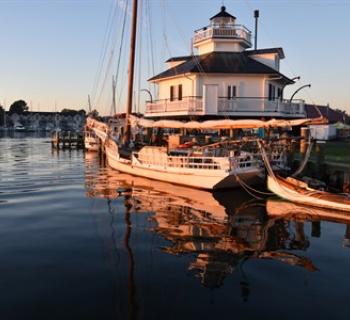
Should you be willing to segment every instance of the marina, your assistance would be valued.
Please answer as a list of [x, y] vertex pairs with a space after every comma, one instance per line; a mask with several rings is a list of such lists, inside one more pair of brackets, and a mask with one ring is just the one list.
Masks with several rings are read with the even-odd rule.
[[[38, 2], [15, 1], [0, 3], [0, 14], [11, 35], [5, 42], [14, 57], [10, 59], [0, 52], [0, 61], [5, 61], [0, 102], [0, 247], [3, 295], [0, 304], [1, 319], [222, 319], [349, 319], [346, 301], [350, 281], [347, 275], [350, 264], [350, 129], [349, 101], [346, 92], [348, 66], [341, 54], [331, 61], [330, 47], [349, 46], [339, 34], [349, 22], [343, 15], [350, 7], [342, 2], [326, 3], [280, 3], [215, 0], [209, 1], [129, 0]], [[26, 12], [27, 27], [20, 29], [8, 17], [23, 21], [20, 12]], [[14, 42], [23, 44], [28, 55], [12, 48]], [[336, 25], [338, 34], [332, 33], [332, 46], [324, 41]], [[319, 21], [333, 21], [326, 30]], [[16, 69], [21, 71], [21, 78], [12, 74]], [[7, 36], [0, 29], [0, 38]]]
[[66, 316], [69, 307], [69, 318], [132, 318], [140, 319], [214, 317], [219, 313], [224, 320], [234, 317], [247, 319], [260, 317], [261, 313], [272, 319], [310, 318], [317, 313], [322, 318], [348, 319], [348, 311], [343, 307], [349, 284], [347, 274], [350, 264], [349, 248], [350, 230], [348, 216], [339, 214], [335, 216], [325, 213], [316, 215], [307, 208], [286, 207], [275, 200], [258, 201], [240, 189], [211, 193], [118, 173], [102, 163], [96, 153], [85, 153], [81, 150], [67, 150], [51, 154], [50, 138], [21, 137], [0, 139], [1, 180], [8, 182], [0, 186], [1, 255], [3, 259], [1, 267], [7, 275], [2, 281], [2, 287], [6, 292], [6, 298], [1, 300], [1, 315], [3, 319], [42, 318], [60, 319]]

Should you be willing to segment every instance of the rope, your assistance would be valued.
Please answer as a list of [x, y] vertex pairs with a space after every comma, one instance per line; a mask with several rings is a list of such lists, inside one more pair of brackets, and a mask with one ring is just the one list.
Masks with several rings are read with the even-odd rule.
[[249, 189], [254, 192], [258, 193], [262, 195], [266, 195], [269, 196], [274, 194], [270, 192], [264, 192], [256, 189], [250, 186], [243, 180], [237, 175], [234, 173], [235, 176], [238, 181], [242, 183], [242, 185], [243, 185], [248, 189]]
[[253, 197], [259, 200], [263, 200], [264, 199], [252, 193], [254, 192], [258, 194], [265, 195], [273, 195], [273, 193], [269, 193], [258, 190], [250, 186], [236, 174], [236, 173], [233, 169], [233, 174], [235, 177], [237, 181], [245, 191]]

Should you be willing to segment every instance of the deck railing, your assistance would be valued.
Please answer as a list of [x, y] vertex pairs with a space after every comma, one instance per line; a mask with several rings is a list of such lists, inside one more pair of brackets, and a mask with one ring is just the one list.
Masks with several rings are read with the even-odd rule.
[[163, 158], [156, 157], [153, 155], [145, 155], [135, 154], [139, 162], [144, 165], [160, 166], [166, 168], [177, 168], [200, 169], [205, 169], [216, 170], [223, 169], [221, 164], [215, 161], [219, 158], [211, 157], [200, 157], [178, 156], [167, 156]]
[[233, 169], [237, 170], [242, 170], [254, 167], [259, 167], [260, 165], [259, 161], [252, 156], [217, 157], [203, 156], [169, 156], [165, 154], [161, 158], [159, 155], [149, 154], [145, 154], [133, 153], [141, 165], [150, 166], [158, 166], [164, 168], [178, 168], [210, 170], [221, 170], [230, 171]]
[[196, 31], [193, 40], [194, 45], [198, 42], [212, 38], [227, 38], [245, 40], [251, 46], [251, 32], [247, 28], [242, 25], [231, 25], [223, 27], [218, 25], [212, 25]]
[[[226, 97], [218, 97], [218, 107], [217, 114], [226, 114], [253, 113], [266, 113], [271, 114], [276, 113], [288, 115], [305, 115], [304, 100], [293, 100], [293, 101], [277, 99], [271, 100], [267, 98], [255, 97], [240, 97], [229, 99]], [[188, 115], [205, 114], [205, 111], [202, 97], [185, 97], [181, 100], [173, 100], [167, 99], [155, 101], [151, 103], [150, 102], [146, 104], [146, 115], [158, 114], [177, 113]]]
[[192, 113], [199, 112], [203, 111], [202, 97], [194, 97], [184, 97], [180, 100], [176, 99], [175, 100], [165, 99], [159, 100], [152, 102], [148, 102], [146, 106], [146, 113], [172, 112], [187, 112]]
[[271, 113], [294, 114], [303, 114], [305, 113], [303, 100], [295, 100], [291, 101], [282, 99], [277, 99], [269, 100], [268, 98], [250, 97], [243, 97], [228, 99], [226, 97], [222, 97], [218, 99], [218, 113], [243, 112], [262, 112]]

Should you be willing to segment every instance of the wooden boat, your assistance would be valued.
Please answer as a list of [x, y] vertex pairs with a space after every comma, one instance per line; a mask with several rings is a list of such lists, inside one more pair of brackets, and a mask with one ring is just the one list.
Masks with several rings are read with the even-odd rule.
[[342, 211], [322, 208], [318, 208], [304, 205], [300, 204], [292, 203], [288, 201], [276, 198], [277, 199], [268, 199], [266, 203], [266, 211], [269, 217], [274, 218], [280, 218], [303, 220], [318, 221], [320, 220], [346, 224], [350, 224], [350, 213]]
[[286, 178], [276, 175], [272, 175], [270, 174], [267, 179], [267, 185], [269, 190], [277, 195], [282, 198], [296, 203], [316, 207], [350, 212], [350, 194], [334, 194], [327, 192], [318, 190], [311, 188], [304, 182], [290, 177]]

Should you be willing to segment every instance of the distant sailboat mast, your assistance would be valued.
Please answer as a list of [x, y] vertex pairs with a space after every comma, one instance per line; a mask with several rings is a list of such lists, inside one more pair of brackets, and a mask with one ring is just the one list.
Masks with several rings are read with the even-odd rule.
[[90, 114], [92, 110], [91, 105], [90, 95], [88, 95], [88, 102], [89, 112]]
[[131, 131], [129, 119], [132, 112], [133, 87], [134, 76], [135, 58], [136, 37], [137, 21], [137, 14], [138, 0], [133, 0], [132, 13], [132, 23], [131, 27], [130, 46], [129, 60], [128, 88], [127, 96], [126, 115], [124, 132], [123, 143], [126, 146], [128, 146], [130, 141]]

